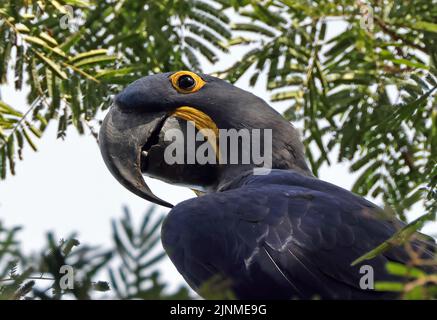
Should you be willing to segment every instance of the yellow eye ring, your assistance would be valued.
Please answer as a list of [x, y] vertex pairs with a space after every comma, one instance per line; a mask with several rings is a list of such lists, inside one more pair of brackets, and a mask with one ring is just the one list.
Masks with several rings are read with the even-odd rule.
[[[195, 92], [201, 89], [205, 84], [205, 82], [201, 77], [194, 73], [189, 71], [178, 71], [170, 76], [170, 80], [173, 86], [178, 92], [186, 94]], [[191, 87], [183, 88], [181, 86], [181, 80], [185, 81], [185, 85], [190, 83], [190, 81], [194, 81], [193, 85]]]

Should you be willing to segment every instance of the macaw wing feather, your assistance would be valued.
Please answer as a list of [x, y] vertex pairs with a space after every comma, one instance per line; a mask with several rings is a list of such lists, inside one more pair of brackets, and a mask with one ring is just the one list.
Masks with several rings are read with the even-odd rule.
[[[240, 187], [186, 201], [176, 206], [170, 213], [163, 227], [163, 243], [173, 263], [191, 286], [196, 290], [212, 277], [218, 276], [228, 280], [237, 298], [301, 298], [308, 299], [316, 297], [327, 298], [376, 298], [389, 296], [385, 293], [360, 289], [360, 280], [363, 275], [360, 271], [361, 264], [372, 266], [375, 280], [389, 281], [396, 279], [386, 272], [385, 265], [388, 261], [406, 263], [409, 257], [403, 247], [395, 247], [384, 254], [356, 266], [350, 266], [351, 262], [389, 238], [403, 223], [384, 218], [381, 209], [367, 201], [343, 189], [322, 181], [297, 174], [274, 173], [270, 175], [250, 178]], [[417, 249], [421, 244], [419, 240], [413, 243]], [[431, 252], [424, 250], [425, 255], [432, 256]]]

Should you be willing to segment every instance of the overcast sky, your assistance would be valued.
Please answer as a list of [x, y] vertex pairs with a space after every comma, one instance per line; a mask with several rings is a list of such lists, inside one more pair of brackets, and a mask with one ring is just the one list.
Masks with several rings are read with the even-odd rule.
[[[65, 141], [56, 139], [56, 123], [51, 124], [41, 140], [36, 142], [40, 151], [35, 153], [27, 148], [24, 153], [24, 161], [17, 163], [16, 176], [9, 176], [6, 181], [0, 181], [0, 218], [7, 226], [22, 225], [24, 229], [21, 234], [22, 246], [27, 252], [41, 248], [46, 243], [45, 235], [48, 230], [55, 231], [58, 238], [66, 237], [73, 231], [77, 231], [79, 240], [83, 243], [107, 246], [111, 246], [110, 220], [122, 216], [122, 205], [127, 205], [131, 210], [133, 216], [138, 222], [148, 206], [147, 202], [129, 192], [116, 181], [105, 167], [95, 140], [90, 134], [79, 136], [74, 129], [69, 129]], [[329, 167], [324, 166], [320, 171], [320, 178], [350, 190], [356, 177], [348, 172], [346, 164], [336, 164]], [[185, 188], [173, 186], [154, 180], [148, 179], [151, 189], [160, 197], [174, 204], [194, 196], [193, 192]], [[5, 102], [22, 110], [26, 108], [25, 93], [16, 91], [10, 86], [0, 86], [2, 97]], [[163, 277], [171, 283], [173, 288], [184, 282], [168, 258], [162, 264]], [[249, 88], [247, 77], [240, 80], [236, 85], [252, 92], [268, 101], [269, 96], [264, 87], [265, 76], [262, 76], [256, 88]], [[241, 55], [241, 51], [237, 51], [231, 56], [223, 56], [219, 64], [213, 68], [205, 63], [205, 72], [218, 70], [229, 65]], [[328, 32], [332, 35], [342, 30], [344, 25], [336, 23], [330, 25]], [[273, 105], [280, 113], [287, 108], [287, 102]], [[414, 213], [408, 216], [412, 219], [424, 213], [417, 205]], [[429, 225], [424, 229], [429, 233], [436, 232], [436, 228]], [[161, 207], [161, 212], [165, 213], [168, 209]]]

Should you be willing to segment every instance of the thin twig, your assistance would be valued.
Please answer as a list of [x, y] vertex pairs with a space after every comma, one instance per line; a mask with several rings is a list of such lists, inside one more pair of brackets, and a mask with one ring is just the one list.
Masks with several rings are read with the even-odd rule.
[[[57, 280], [55, 278], [45, 277], [38, 277], [34, 276], [32, 277], [26, 277], [26, 280], [48, 280], [53, 281]], [[4, 282], [13, 281], [17, 279], [15, 278], [3, 278], [5, 279], [0, 279], [0, 282]]]
[[38, 98], [34, 100], [32, 104], [29, 108], [18, 121], [15, 125], [10, 132], [10, 134], [5, 138], [4, 139], [2, 144], [0, 144], [0, 148], [3, 148], [6, 144], [9, 139], [18, 129], [21, 125], [22, 123], [30, 113], [38, 104], [42, 98], [40, 95]]
[[405, 285], [404, 289], [404, 293], [406, 293], [410, 291], [419, 286], [422, 287], [428, 284], [437, 284], [437, 275], [431, 275], [423, 277], [422, 277], [416, 280], [410, 282]]

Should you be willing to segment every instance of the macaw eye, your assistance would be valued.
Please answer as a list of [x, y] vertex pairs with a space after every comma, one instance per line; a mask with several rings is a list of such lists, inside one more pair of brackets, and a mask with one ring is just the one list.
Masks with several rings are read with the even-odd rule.
[[170, 78], [172, 85], [179, 93], [185, 93], [183, 94], [193, 93], [201, 89], [205, 85], [205, 81], [199, 76], [195, 73], [188, 71], [180, 71], [171, 75]]
[[178, 80], [178, 85], [181, 89], [186, 90], [190, 90], [194, 87], [196, 83], [194, 79], [189, 75], [182, 75]]

